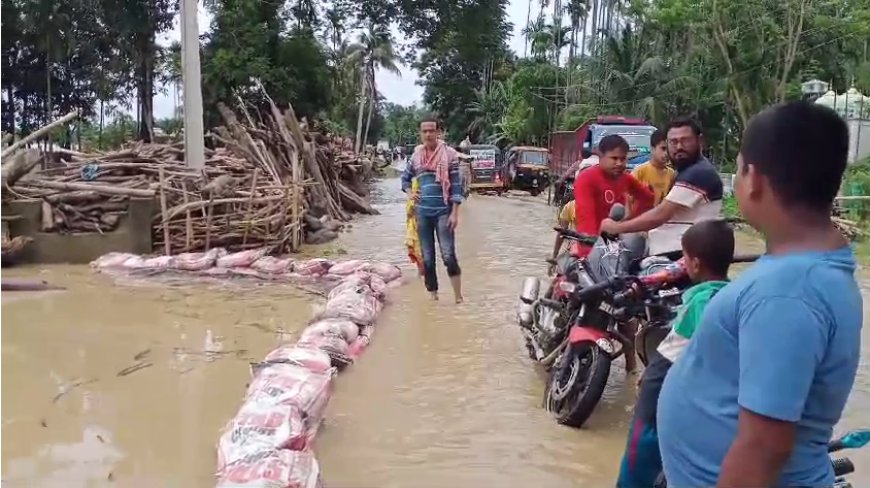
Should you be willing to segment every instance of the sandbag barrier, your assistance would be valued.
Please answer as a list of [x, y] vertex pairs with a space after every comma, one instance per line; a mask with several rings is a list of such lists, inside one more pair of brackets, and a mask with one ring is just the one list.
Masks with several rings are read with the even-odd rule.
[[354, 260], [337, 263], [320, 258], [303, 261], [266, 256], [260, 249], [229, 254], [219, 249], [203, 253], [150, 258], [113, 252], [98, 259], [91, 264], [100, 271], [151, 270], [220, 275], [236, 273], [272, 279], [278, 276], [290, 279], [317, 277], [327, 283], [338, 283], [329, 290], [324, 309], [313, 317], [295, 344], [283, 344], [266, 355], [263, 361], [251, 365], [252, 378], [239, 411], [225, 426], [218, 441], [216, 483], [217, 488], [317, 488], [321, 486], [319, 466], [312, 450], [313, 441], [323, 420], [324, 412], [333, 391], [335, 377], [340, 369], [356, 360], [368, 346], [374, 329], [374, 322], [384, 306], [388, 288], [401, 283], [401, 270], [392, 264]]

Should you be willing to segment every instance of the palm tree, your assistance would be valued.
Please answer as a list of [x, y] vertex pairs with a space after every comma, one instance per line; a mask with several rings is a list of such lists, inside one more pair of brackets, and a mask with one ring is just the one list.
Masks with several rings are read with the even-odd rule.
[[495, 81], [489, 90], [480, 89], [476, 91], [476, 100], [472, 101], [467, 108], [473, 117], [467, 129], [467, 133], [480, 134], [486, 136], [492, 136], [495, 129], [502, 118], [508, 103], [508, 91], [504, 84], [500, 81]]
[[[384, 69], [400, 76], [401, 72], [398, 66], [403, 62], [394, 49], [392, 37], [387, 27], [370, 23], [367, 31], [360, 34], [357, 43], [348, 47], [348, 60], [351, 65], [358, 67], [361, 73], [358, 116], [356, 134], [355, 152], [359, 152], [367, 136], [377, 95], [375, 73], [377, 69]], [[366, 125], [365, 133], [363, 133], [363, 116], [367, 97], [370, 105]]]
[[[571, 25], [570, 46], [568, 64], [572, 64], [576, 55], [577, 43], [582, 21], [584, 44], [585, 42], [585, 26], [589, 8], [589, 0], [570, 0], [566, 8], [570, 19]], [[581, 55], [583, 54], [582, 45], [581, 46]]]

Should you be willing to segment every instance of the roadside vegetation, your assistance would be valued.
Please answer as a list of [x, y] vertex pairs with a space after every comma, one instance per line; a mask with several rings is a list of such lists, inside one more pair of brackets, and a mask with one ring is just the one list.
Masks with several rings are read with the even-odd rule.
[[[678, 114], [695, 114], [705, 126], [710, 154], [726, 172], [733, 163], [738, 138], [749, 116], [768, 104], [800, 97], [799, 83], [813, 77], [829, 82], [839, 92], [851, 85], [870, 93], [870, 0], [793, 0], [741, 3], [718, 0], [602, 0], [530, 1], [523, 31], [523, 52], [514, 52], [507, 46], [513, 27], [506, 18], [507, 0], [457, 2], [450, 0], [290, 0], [209, 0], [205, 5], [211, 18], [202, 42], [202, 80], [207, 128], [220, 120], [216, 103], [243, 100], [255, 109], [263, 103], [255, 82], [260, 81], [280, 106], [292, 102], [299, 115], [334, 132], [371, 144], [384, 137], [395, 144], [413, 141], [414, 124], [423, 108], [395, 106], [377, 83], [376, 71], [416, 70], [420, 75], [425, 109], [435, 111], [447, 124], [447, 139], [456, 143], [470, 133], [472, 140], [546, 145], [552, 129], [572, 130], [589, 117], [605, 113], [646, 117], [658, 125]], [[81, 109], [86, 121], [54, 140], [57, 144], [112, 148], [131, 138], [151, 140], [156, 126], [169, 135], [180, 131], [181, 92], [180, 45], [168, 39], [179, 4], [165, 0], [77, 0], [68, 2], [9, 0], [2, 9], [2, 131], [21, 136], [73, 109]], [[162, 89], [175, 100], [176, 112], [165, 120], [154, 120], [154, 95]]]

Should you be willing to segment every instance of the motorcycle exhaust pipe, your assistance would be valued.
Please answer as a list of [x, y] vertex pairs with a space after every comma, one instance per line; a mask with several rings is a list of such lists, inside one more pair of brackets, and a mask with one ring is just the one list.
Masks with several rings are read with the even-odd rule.
[[528, 277], [524, 280], [520, 294], [520, 300], [517, 309], [517, 317], [519, 324], [523, 327], [530, 328], [534, 322], [534, 303], [538, 298], [540, 291], [540, 279], [533, 277]]

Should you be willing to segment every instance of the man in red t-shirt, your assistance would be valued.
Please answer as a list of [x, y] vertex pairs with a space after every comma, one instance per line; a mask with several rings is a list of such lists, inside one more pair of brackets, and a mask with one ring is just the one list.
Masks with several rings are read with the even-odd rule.
[[[652, 209], [655, 197], [653, 191], [626, 171], [629, 146], [625, 139], [618, 135], [610, 135], [602, 138], [598, 145], [599, 163], [579, 173], [576, 178], [574, 188], [576, 211], [576, 229], [580, 234], [599, 235], [601, 222], [608, 217], [611, 207], [617, 203], [625, 205], [629, 194], [633, 199], [637, 209], [641, 212]], [[574, 255], [584, 257], [590, 252], [590, 247], [577, 244], [572, 251]]]

